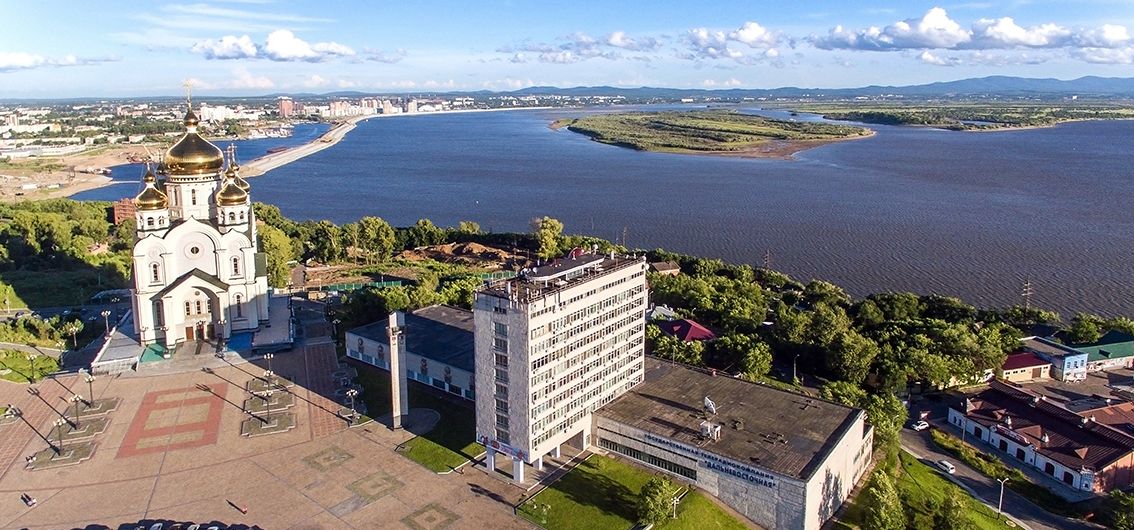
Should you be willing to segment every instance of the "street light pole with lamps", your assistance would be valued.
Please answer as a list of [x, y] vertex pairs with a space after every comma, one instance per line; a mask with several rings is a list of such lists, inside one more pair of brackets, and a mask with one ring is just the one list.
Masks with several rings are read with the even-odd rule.
[[109, 330], [109, 317], [111, 314], [111, 310], [103, 310], [100, 314], [104, 319], [105, 333], [108, 337], [110, 335]]
[[85, 382], [88, 384], [88, 400], [87, 402], [88, 406], [93, 406], [94, 401], [93, 392], [93, 383], [96, 379], [96, 377], [88, 372], [82, 370], [84, 377]]
[[64, 449], [64, 435], [63, 426], [67, 424], [62, 418], [54, 420], [53, 424], [56, 428], [58, 433], [58, 445], [54, 448], [57, 453], [61, 453]]
[[351, 419], [352, 423], [356, 421], [357, 416], [355, 400], [358, 394], [358, 390], [351, 388], [346, 391], [346, 396], [350, 399]]
[[998, 519], [1003, 514], [1002, 507], [1004, 495], [1004, 488], [1005, 484], [1009, 479], [1009, 477], [1006, 477], [1002, 479], [996, 479], [1000, 484], [1000, 491], [998, 505]]

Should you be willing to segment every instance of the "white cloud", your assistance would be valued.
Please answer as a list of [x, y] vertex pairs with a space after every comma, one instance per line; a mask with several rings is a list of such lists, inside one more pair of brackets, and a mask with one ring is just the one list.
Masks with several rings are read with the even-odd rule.
[[657, 39], [653, 37], [646, 37], [632, 38], [622, 31], [616, 31], [608, 35], [605, 41], [607, 45], [618, 48], [635, 51], [654, 50], [661, 46], [661, 42]]
[[358, 83], [350, 80], [344, 79], [340, 79], [336, 82], [336, 86], [341, 89], [352, 88], [357, 87]]
[[365, 49], [363, 53], [366, 55], [366, 60], [371, 61], [389, 64], [396, 63], [404, 59], [407, 54], [406, 50], [400, 48], [390, 52], [378, 50]]
[[354, 55], [354, 51], [348, 47], [334, 42], [322, 42], [311, 44], [297, 37], [289, 30], [280, 29], [272, 32], [268, 36], [266, 42], [261, 49], [264, 55], [270, 59], [277, 61], [298, 61], [319, 62], [337, 56], [345, 56]]
[[327, 86], [330, 82], [326, 79], [316, 74], [314, 74], [306, 78], [302, 83], [304, 87], [309, 88], [316, 88], [323, 87]]
[[822, 49], [847, 49], [880, 50], [920, 48], [951, 48], [971, 40], [972, 34], [949, 17], [946, 11], [939, 7], [933, 7], [921, 19], [908, 19], [896, 22], [884, 28], [872, 27], [859, 31], [848, 30], [839, 25], [829, 31], [827, 37], [811, 37], [812, 45]]
[[940, 66], [954, 66], [960, 63], [960, 60], [956, 57], [946, 57], [934, 54], [927, 50], [921, 53], [918, 57], [922, 62], [933, 65]]
[[564, 51], [540, 53], [538, 57], [539, 61], [547, 63], [562, 64], [571, 64], [579, 62], [583, 59], [571, 51]]
[[208, 59], [231, 59], [254, 58], [258, 53], [257, 47], [248, 35], [238, 37], [229, 35], [217, 40], [207, 40], [196, 43], [191, 47], [190, 51], [204, 55]]
[[734, 78], [730, 78], [724, 81], [718, 81], [711, 79], [705, 79], [701, 84], [705, 87], [709, 88], [716, 87], [737, 87], [743, 84], [740, 81]]
[[264, 44], [255, 44], [249, 35], [238, 36], [228, 35], [215, 40], [211, 39], [196, 42], [189, 50], [202, 55], [208, 59], [243, 59], [264, 58], [276, 61], [294, 61], [321, 62], [337, 57], [352, 56], [356, 54], [350, 47], [334, 42], [323, 42], [309, 43], [298, 37], [290, 30], [280, 29], [270, 32]]
[[482, 88], [490, 90], [499, 90], [503, 89], [512, 90], [516, 90], [534, 85], [535, 83], [530, 79], [520, 79], [506, 78], [502, 80], [486, 81], [480, 83]]
[[[701, 27], [691, 29], [684, 35], [690, 52], [679, 57], [689, 59], [732, 59], [742, 63], [749, 64], [765, 59], [773, 59], [779, 56], [778, 47], [785, 43], [781, 35], [771, 31], [756, 22], [748, 21], [737, 29], [727, 32]], [[759, 53], [751, 54], [734, 47], [733, 43], [746, 45], [750, 49], [757, 50]]]
[[255, 76], [246, 69], [242, 68], [236, 68], [233, 71], [235, 77], [227, 83], [227, 87], [235, 89], [269, 89], [274, 87], [275, 83], [270, 79], [264, 76]]
[[1074, 37], [1077, 44], [1086, 48], [1119, 48], [1131, 44], [1131, 37], [1126, 27], [1119, 25], [1105, 24], [1098, 28], [1083, 31]]
[[1130, 46], [1123, 48], [1105, 48], [1089, 47], [1076, 50], [1073, 55], [1082, 60], [1090, 63], [1101, 64], [1134, 64], [1134, 46]]
[[778, 38], [775, 34], [769, 31], [756, 22], [748, 21], [735, 31], [730, 32], [728, 36], [732, 40], [746, 44], [750, 47], [755, 48], [769, 48], [777, 46]]
[[116, 61], [116, 58], [84, 58], [69, 54], [62, 57], [55, 58], [23, 52], [0, 52], [0, 72], [6, 72], [44, 67], [59, 67], [91, 65], [106, 62]]
[[1000, 48], [1021, 46], [1028, 47], [1050, 47], [1063, 45], [1072, 34], [1070, 30], [1054, 24], [1045, 24], [1028, 28], [1020, 27], [1011, 17], [1003, 17], [998, 19], [980, 19], [973, 24], [973, 38], [978, 48]]
[[451, 79], [446, 81], [441, 82], [433, 80], [428, 80], [422, 84], [424, 88], [435, 89], [452, 89], [456, 87], [456, 84], [454, 80]]

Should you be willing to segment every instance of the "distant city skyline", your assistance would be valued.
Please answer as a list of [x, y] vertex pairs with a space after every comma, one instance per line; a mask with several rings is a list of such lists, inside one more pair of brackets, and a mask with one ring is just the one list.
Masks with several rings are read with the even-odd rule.
[[240, 0], [199, 3], [146, 3], [80, 4], [51, 0], [33, 3], [9, 3], [0, 44], [0, 98], [169, 96], [183, 93], [183, 82], [191, 79], [196, 94], [229, 96], [346, 90], [369, 92], [410, 92], [512, 90], [536, 85], [700, 88], [851, 87], [870, 85], [905, 85], [996, 75], [1069, 79], [1086, 75], [1134, 77], [1134, 9], [1124, 0], [1043, 0], [932, 2], [873, 1], [852, 3], [835, 0], [757, 4], [739, 1], [689, 2], [577, 2], [548, 4], [507, 1], [398, 3], [343, 2], [311, 3]]

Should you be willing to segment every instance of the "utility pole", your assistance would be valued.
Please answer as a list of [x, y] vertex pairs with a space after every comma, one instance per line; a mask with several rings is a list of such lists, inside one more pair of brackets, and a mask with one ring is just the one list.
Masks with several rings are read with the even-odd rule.
[[766, 250], [764, 255], [763, 262], [763, 268], [766, 270], [771, 270], [771, 262], [772, 258], [771, 255], [770, 250]]
[[1034, 290], [1030, 282], [1030, 279], [1026, 279], [1023, 285], [1021, 293], [1024, 299], [1025, 309], [1030, 309], [1031, 298], [1034, 294]]

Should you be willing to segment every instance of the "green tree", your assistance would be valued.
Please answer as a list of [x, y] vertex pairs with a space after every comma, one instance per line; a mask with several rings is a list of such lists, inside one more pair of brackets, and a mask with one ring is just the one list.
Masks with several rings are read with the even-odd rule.
[[136, 231], [136, 223], [134, 219], [130, 218], [123, 221], [114, 228], [113, 235], [113, 240], [111, 246], [111, 250], [116, 252], [130, 249], [133, 247]]
[[481, 233], [481, 228], [479, 224], [475, 222], [471, 221], [460, 221], [458, 225], [457, 231], [461, 234], [470, 235], [476, 235]]
[[1069, 338], [1074, 343], [1092, 343], [1098, 341], [1102, 335], [1102, 328], [1105, 324], [1104, 320], [1097, 316], [1084, 313], [1077, 313], [1072, 319], [1069, 331]]
[[322, 220], [315, 224], [309, 241], [313, 258], [322, 263], [332, 263], [341, 260], [345, 254], [344, 249], [341, 243], [341, 232], [339, 228], [328, 220]]
[[372, 257], [380, 262], [389, 259], [392, 254], [396, 240], [395, 231], [386, 221], [378, 217], [367, 216], [358, 220], [359, 234], [359, 244], [367, 254], [368, 258]]
[[676, 489], [669, 479], [661, 475], [656, 475], [650, 479], [643, 486], [639, 494], [637, 504], [638, 522], [642, 524], [657, 524], [664, 520], [669, 514], [671, 509], [674, 495]]
[[866, 514], [863, 523], [863, 530], [904, 530], [906, 526], [906, 515], [896, 488], [890, 475], [882, 470], [873, 473], [870, 486], [866, 492]]
[[974, 526], [970, 519], [968, 501], [957, 487], [947, 487], [945, 495], [938, 510], [934, 512], [932, 530], [972, 530]]
[[851, 299], [849, 295], [841, 288], [831, 283], [819, 280], [813, 280], [805, 286], [803, 292], [804, 302], [809, 305], [832, 305], [845, 307], [850, 305]]
[[749, 381], [755, 381], [766, 375], [771, 370], [772, 356], [771, 348], [765, 343], [760, 340], [758, 336], [749, 334], [733, 334], [722, 337], [716, 341], [715, 346], [723, 361], [719, 364], [731, 366], [739, 366], [740, 373]]
[[1113, 490], [1109, 495], [1103, 505], [1103, 515], [1113, 530], [1134, 530], [1134, 493], [1125, 493], [1119, 490]]
[[820, 390], [821, 397], [830, 401], [853, 407], [861, 407], [863, 403], [867, 400], [867, 395], [866, 391], [856, 384], [845, 381], [834, 381], [824, 385]]
[[290, 268], [288, 264], [293, 258], [290, 238], [279, 229], [273, 226], [266, 224], [258, 227], [259, 249], [266, 255], [268, 283], [274, 287], [286, 287], [290, 280]]
[[848, 330], [841, 334], [831, 343], [826, 356], [827, 370], [837, 379], [847, 381], [860, 385], [865, 380], [871, 365], [880, 351], [876, 343], [853, 330]]
[[534, 235], [538, 244], [537, 256], [545, 260], [554, 258], [559, 256], [561, 252], [562, 233], [564, 228], [564, 224], [556, 219], [545, 216], [533, 221]]
[[438, 245], [444, 243], [446, 239], [446, 232], [432, 223], [429, 219], [420, 219], [415, 225], [409, 228], [405, 236], [405, 248], [414, 248]]
[[874, 443], [876, 447], [893, 447], [897, 445], [901, 429], [908, 417], [908, 410], [894, 394], [879, 395], [875, 394], [868, 396], [863, 407], [867, 415], [867, 419], [874, 427]]

